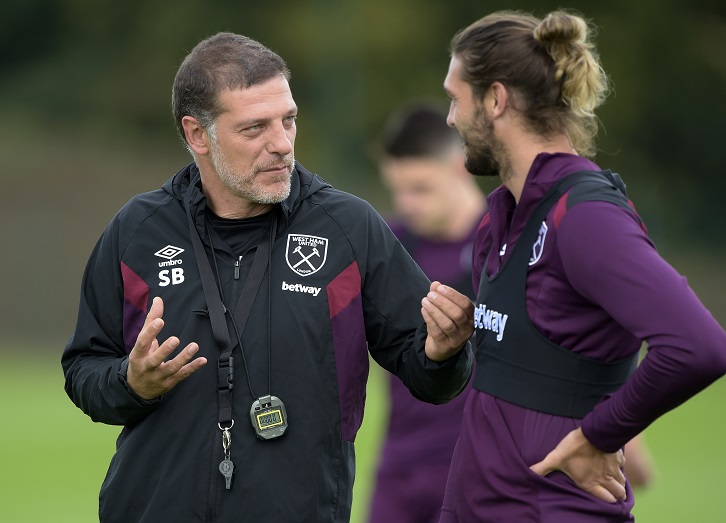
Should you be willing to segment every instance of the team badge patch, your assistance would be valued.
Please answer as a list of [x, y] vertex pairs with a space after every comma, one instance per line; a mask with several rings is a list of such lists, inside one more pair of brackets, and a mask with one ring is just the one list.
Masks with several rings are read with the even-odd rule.
[[543, 221], [540, 228], [538, 236], [532, 247], [532, 253], [531, 257], [529, 261], [529, 266], [534, 265], [540, 259], [543, 252], [545, 240], [548, 228], [545, 222]]
[[320, 270], [325, 263], [327, 255], [328, 243], [328, 239], [315, 236], [298, 234], [288, 234], [286, 253], [286, 261], [291, 270], [300, 276], [308, 276]]

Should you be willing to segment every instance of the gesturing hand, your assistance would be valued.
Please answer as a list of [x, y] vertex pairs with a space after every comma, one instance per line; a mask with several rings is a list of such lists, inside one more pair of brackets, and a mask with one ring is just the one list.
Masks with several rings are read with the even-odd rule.
[[625, 462], [625, 458], [622, 450], [615, 453], [604, 453], [588, 442], [580, 428], [569, 433], [542, 461], [529, 467], [532, 471], [544, 477], [555, 470], [563, 471], [582, 489], [607, 502], [622, 501], [626, 499], [625, 485], [626, 481], [621, 469]]
[[425, 352], [430, 359], [436, 361], [442, 361], [456, 354], [472, 336], [474, 327], [473, 318], [474, 308], [470, 299], [452, 288], [436, 282], [432, 282], [429, 293], [422, 301], [422, 315], [427, 325], [428, 335], [425, 345]]
[[144, 324], [137, 338], [136, 343], [129, 356], [129, 363], [127, 373], [127, 383], [136, 394], [145, 399], [150, 400], [164, 394], [208, 362], [203, 356], [192, 360], [199, 348], [196, 343], [190, 343], [173, 360], [165, 361], [178, 346], [181, 341], [176, 337], [170, 337], [160, 346], [156, 338], [163, 327], [163, 300], [159, 297], [155, 297]]

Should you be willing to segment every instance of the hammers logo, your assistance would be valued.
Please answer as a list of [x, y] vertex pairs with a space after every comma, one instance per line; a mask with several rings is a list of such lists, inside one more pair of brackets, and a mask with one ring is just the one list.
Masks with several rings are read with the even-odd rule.
[[545, 241], [548, 228], [544, 220], [541, 225], [539, 230], [538, 237], [534, 243], [532, 249], [532, 253], [529, 262], [529, 266], [531, 266], [538, 262], [542, 255], [544, 248]]
[[304, 277], [314, 273], [320, 270], [324, 264], [326, 260], [328, 244], [328, 239], [309, 235], [289, 234], [287, 243], [286, 254], [286, 260], [289, 267], [297, 274]]

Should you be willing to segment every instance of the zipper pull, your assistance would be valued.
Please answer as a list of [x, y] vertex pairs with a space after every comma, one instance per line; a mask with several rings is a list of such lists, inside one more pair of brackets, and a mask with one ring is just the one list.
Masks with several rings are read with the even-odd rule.
[[240, 274], [240, 266], [242, 257], [241, 255], [235, 263], [234, 274], [234, 278], [235, 280], [239, 280]]

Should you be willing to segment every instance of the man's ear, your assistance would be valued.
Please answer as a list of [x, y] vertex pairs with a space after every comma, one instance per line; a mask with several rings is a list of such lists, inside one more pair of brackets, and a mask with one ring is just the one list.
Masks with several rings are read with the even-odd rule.
[[485, 100], [487, 107], [492, 118], [500, 117], [506, 110], [510, 102], [509, 90], [500, 82], [493, 82], [490, 87]]
[[208, 135], [197, 119], [191, 116], [184, 116], [182, 119], [182, 125], [186, 141], [189, 146], [196, 155], [205, 155], [209, 153]]

